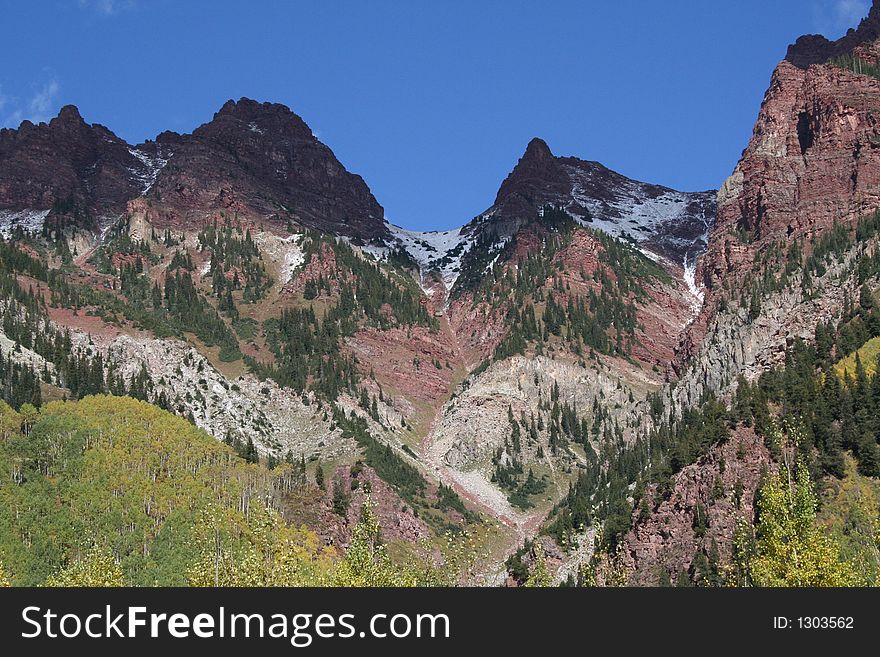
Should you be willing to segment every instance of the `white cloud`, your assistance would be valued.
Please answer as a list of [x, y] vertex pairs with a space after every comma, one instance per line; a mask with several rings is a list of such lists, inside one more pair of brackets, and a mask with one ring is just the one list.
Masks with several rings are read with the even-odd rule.
[[58, 108], [58, 97], [60, 89], [59, 83], [56, 79], [52, 78], [36, 90], [29, 98], [21, 99], [3, 94], [0, 89], [0, 127], [10, 127], [17, 128], [23, 120], [27, 119], [35, 123], [46, 122], [54, 116]]
[[134, 0], [79, 0], [79, 4], [80, 8], [93, 11], [104, 16], [111, 16], [134, 7]]
[[857, 27], [860, 21], [868, 14], [871, 4], [870, 0], [834, 0], [830, 2], [825, 1], [814, 4], [814, 19], [817, 29], [828, 38], [837, 38], [844, 35], [848, 29]]
[[28, 106], [31, 120], [35, 122], [45, 121], [53, 116], [59, 90], [59, 85], [56, 79], [52, 79], [43, 86], [29, 101]]

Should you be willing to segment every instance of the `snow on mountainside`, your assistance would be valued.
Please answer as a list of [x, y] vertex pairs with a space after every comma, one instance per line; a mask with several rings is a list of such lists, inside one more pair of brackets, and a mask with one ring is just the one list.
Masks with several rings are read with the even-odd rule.
[[0, 210], [0, 234], [4, 239], [8, 239], [16, 227], [20, 227], [27, 233], [32, 233], [40, 231], [43, 226], [45, 218], [49, 214], [49, 210], [22, 210], [16, 211], [4, 210]]
[[143, 171], [130, 170], [131, 174], [142, 184], [141, 195], [148, 193], [155, 183], [158, 176], [162, 169], [167, 165], [168, 161], [173, 154], [169, 153], [167, 157], [156, 156], [154, 157], [136, 148], [129, 148], [128, 152], [140, 161], [144, 168]]
[[[685, 253], [684, 266], [690, 265], [705, 249], [714, 216], [716, 191], [687, 193], [650, 185], [619, 176], [614, 185], [605, 187], [601, 198], [594, 192], [597, 176], [602, 172], [594, 168], [565, 165], [565, 169], [572, 181], [571, 199], [590, 214], [578, 219], [580, 223], [605, 232], [613, 236], [634, 241], [661, 255], [670, 255], [661, 251], [681, 251]], [[693, 224], [684, 235], [680, 231], [689, 224]]]
[[463, 227], [447, 231], [420, 232], [407, 230], [389, 223], [388, 228], [397, 245], [405, 250], [418, 265], [421, 275], [434, 271], [439, 273], [447, 290], [452, 288], [460, 273], [462, 257], [473, 247], [473, 237], [463, 234]]

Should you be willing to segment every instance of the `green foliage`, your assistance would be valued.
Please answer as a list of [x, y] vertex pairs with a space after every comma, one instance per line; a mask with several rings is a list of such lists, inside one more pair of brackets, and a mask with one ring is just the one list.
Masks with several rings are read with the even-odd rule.
[[546, 565], [546, 559], [543, 547], [540, 543], [536, 543], [534, 549], [534, 564], [528, 577], [525, 583], [526, 588], [531, 588], [548, 587], [552, 585], [552, 579]]
[[100, 272], [106, 274], [119, 274], [120, 270], [113, 264], [113, 255], [122, 256], [123, 261], [129, 263], [128, 266], [139, 273], [143, 272], [149, 265], [158, 262], [158, 258], [152, 253], [148, 242], [135, 239], [130, 236], [128, 232], [123, 229], [128, 227], [122, 223], [113, 232], [109, 233], [105, 242], [96, 248], [89, 261]]
[[863, 364], [865, 372], [868, 377], [873, 377], [876, 373], [877, 369], [878, 358], [880, 358], [880, 337], [874, 337], [866, 342], [857, 350], [851, 353], [837, 362], [834, 367], [835, 374], [843, 380], [847, 374], [855, 373], [857, 366], [857, 359]]
[[816, 497], [807, 467], [801, 462], [795, 474], [784, 468], [769, 475], [757, 499], [758, 518], [753, 531], [746, 523], [740, 523], [734, 541], [735, 583], [739, 585], [765, 587], [834, 587], [851, 585], [857, 582], [852, 567], [840, 558], [840, 549], [836, 542], [823, 531], [816, 522]]
[[350, 494], [346, 489], [341, 479], [337, 477], [334, 480], [332, 494], [332, 505], [334, 513], [344, 518], [347, 515], [351, 500]]
[[[601, 232], [577, 227], [570, 216], [561, 209], [548, 206], [543, 209], [538, 237], [541, 241], [540, 249], [529, 248], [525, 255], [514, 257], [518, 250], [519, 237], [515, 237], [498, 252], [491, 250], [493, 264], [484, 266], [478, 283], [457, 283], [456, 291], [473, 290], [474, 304], [483, 302], [504, 312], [509, 330], [493, 354], [493, 361], [524, 353], [534, 342], [539, 352], [553, 337], [558, 339], [578, 355], [589, 351], [627, 356], [636, 340], [637, 318], [635, 302], [645, 296], [644, 285], [651, 280], [669, 281], [669, 275], [658, 265], [636, 250], [632, 245]], [[574, 293], [558, 273], [566, 266], [560, 252], [569, 244], [576, 229], [588, 231], [600, 244], [599, 266], [592, 276], [592, 285], [586, 294]], [[468, 255], [480, 252], [477, 244]]]
[[419, 471], [401, 457], [388, 445], [383, 445], [370, 434], [365, 419], [352, 414], [348, 415], [340, 408], [334, 405], [334, 420], [345, 438], [354, 439], [364, 451], [364, 462], [373, 468], [381, 479], [392, 486], [402, 498], [412, 504], [416, 503], [417, 498], [423, 495], [426, 488], [426, 482]]
[[255, 509], [239, 527], [240, 535], [234, 540], [228, 535], [226, 513], [222, 508], [210, 507], [205, 510], [200, 522], [201, 532], [198, 540], [199, 556], [187, 569], [186, 580], [188, 585], [202, 587], [224, 587], [317, 586], [326, 582], [335, 560], [335, 554], [330, 548], [321, 548], [317, 535], [305, 529], [292, 527], [285, 524], [274, 510], [266, 508]]
[[191, 331], [208, 346], [220, 345], [219, 358], [224, 361], [233, 361], [241, 358], [238, 342], [230, 328], [196, 288], [189, 272], [178, 270], [166, 279], [164, 294], [165, 304], [168, 314], [182, 331]]
[[240, 540], [248, 511], [262, 506], [261, 499], [276, 497], [293, 485], [293, 470], [285, 465], [273, 471], [241, 461], [231, 450], [191, 424], [153, 406], [133, 399], [95, 396], [76, 402], [52, 402], [39, 411], [16, 414], [8, 406], [0, 408], [0, 470], [9, 473], [0, 483], [0, 554], [14, 575], [16, 585], [35, 585], [62, 571], [60, 582], [87, 574], [94, 560], [88, 556], [96, 545], [119, 566], [128, 585], [178, 585], [184, 583], [186, 570], [194, 557], [190, 543], [197, 538], [202, 514], [212, 507], [222, 512], [221, 530], [231, 546]]
[[[854, 355], [854, 371], [845, 370], [842, 383], [832, 366], [834, 362], [829, 344], [835, 342], [835, 330], [819, 325], [815, 347], [798, 341], [788, 349], [784, 366], [766, 371], [755, 386], [741, 383], [736, 406], [738, 420], [754, 425], [759, 434], [770, 437], [774, 427], [771, 417], [771, 406], [784, 422], [804, 427], [801, 454], [815, 475], [829, 474], [839, 478], [844, 476], [844, 451], [849, 450], [856, 454], [861, 472], [870, 476], [880, 476], [880, 449], [877, 444], [880, 437], [880, 383], [880, 378], [869, 379], [859, 357]], [[838, 326], [836, 337], [837, 343], [847, 343], [846, 335], [855, 321], [862, 322], [857, 315], [844, 316]]]
[[351, 317], [342, 315], [335, 309], [330, 310], [321, 322], [313, 309], [283, 308], [280, 318], [267, 320], [264, 324], [266, 338], [277, 362], [272, 366], [259, 363], [251, 359], [245, 359], [253, 371], [263, 377], [272, 377], [279, 385], [299, 391], [312, 390], [329, 400], [335, 400], [341, 392], [354, 392], [359, 376], [354, 358], [342, 352], [340, 341], [343, 336], [353, 333], [356, 327], [349, 324]]
[[338, 297], [334, 315], [341, 322], [341, 334], [348, 335], [363, 322], [383, 330], [397, 326], [426, 326], [436, 330], [438, 324], [421, 302], [420, 290], [412, 277], [390, 265], [385, 265], [360, 257], [348, 243], [316, 233], [308, 233], [303, 245], [305, 262], [321, 257], [323, 253], [332, 252], [336, 262], [336, 270], [330, 274], [330, 278], [317, 281], [318, 287], [324, 290], [336, 290]]
[[322, 258], [334, 258], [337, 266], [331, 274], [306, 281], [303, 298], [310, 301], [327, 301], [328, 307], [321, 317], [314, 306], [283, 308], [279, 318], [264, 321], [264, 330], [268, 344], [276, 360], [272, 366], [249, 358], [245, 360], [255, 373], [262, 377], [270, 377], [281, 385], [300, 391], [311, 390], [334, 402], [343, 391], [355, 395], [360, 377], [355, 358], [342, 352], [341, 341], [366, 326], [373, 326], [383, 331], [396, 326], [422, 325], [436, 330], [437, 322], [420, 302], [420, 295], [412, 279], [392, 267], [365, 260], [346, 243], [310, 232], [302, 243], [306, 262]]
[[108, 549], [95, 546], [81, 558], [68, 565], [57, 574], [49, 577], [45, 584], [50, 587], [119, 587], [124, 586], [124, 576], [112, 553]]
[[862, 59], [856, 56], [852, 53], [845, 53], [829, 60], [828, 64], [850, 71], [858, 75], [865, 75], [880, 79], [880, 65]]
[[466, 507], [460, 497], [451, 486], [446, 486], [442, 482], [438, 485], [436, 508], [442, 511], [454, 510], [462, 516], [466, 522], [471, 523], [479, 522], [479, 517], [472, 511]]
[[263, 264], [260, 251], [253, 239], [249, 229], [242, 231], [241, 226], [228, 219], [221, 227], [216, 220], [199, 231], [198, 238], [200, 250], [208, 250], [211, 254], [209, 273], [211, 277], [213, 294], [221, 301], [222, 309], [234, 319], [238, 316], [233, 297], [233, 292], [241, 291], [241, 302], [246, 303], [253, 303], [264, 297], [273, 282], [267, 273]]
[[819, 523], [840, 546], [841, 557], [853, 566], [860, 585], [875, 586], [880, 585], [880, 481], [859, 475], [854, 459], [846, 456], [845, 473], [843, 479], [827, 481], [818, 516]]

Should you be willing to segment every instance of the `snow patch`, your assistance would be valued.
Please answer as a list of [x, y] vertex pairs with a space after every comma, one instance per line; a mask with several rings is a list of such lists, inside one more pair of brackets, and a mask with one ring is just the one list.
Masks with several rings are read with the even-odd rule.
[[691, 308], [695, 315], [699, 312], [703, 304], [705, 295], [702, 287], [698, 287], [696, 281], [696, 258], [690, 258], [686, 256], [683, 264], [684, 268], [684, 280], [688, 290], [692, 297]]
[[305, 263], [305, 255], [300, 243], [299, 236], [292, 236], [284, 240], [287, 246], [284, 256], [282, 274], [283, 272], [283, 282], [286, 284], [293, 278], [293, 272]]
[[254, 238], [261, 251], [273, 260], [279, 263], [279, 277], [282, 285], [289, 283], [295, 270], [305, 263], [305, 255], [301, 245], [302, 235], [294, 234], [284, 237], [264, 232], [256, 234]]
[[[590, 219], [576, 217], [578, 223], [607, 233], [612, 236], [642, 242], [648, 241], [659, 234], [665, 233], [667, 228], [679, 225], [693, 215], [692, 206], [696, 202], [705, 208], [714, 201], [715, 192], [686, 193], [669, 189], [653, 187], [640, 182], [623, 178], [615, 183], [612, 198], [596, 199], [589, 191], [602, 183], [593, 180], [598, 171], [567, 165], [567, 170], [572, 182], [572, 200], [590, 213]], [[664, 242], [680, 247], [686, 247], [700, 241], [664, 235]], [[704, 212], [702, 220], [706, 228], [702, 239], [704, 249], [711, 226], [711, 213]]]
[[34, 210], [26, 209], [24, 210], [0, 210], [0, 235], [5, 239], [9, 239], [15, 227], [20, 227], [27, 233], [34, 233], [40, 231], [43, 227], [45, 219], [51, 210]]
[[462, 258], [469, 252], [473, 245], [473, 238], [462, 234], [463, 227], [447, 231], [420, 232], [407, 230], [387, 222], [388, 228], [394, 238], [397, 245], [408, 253], [418, 265], [422, 279], [431, 272], [438, 272], [447, 290], [451, 290], [460, 274]]
[[128, 148], [129, 153], [140, 161], [144, 168], [142, 171], [129, 170], [142, 185], [141, 195], [146, 194], [155, 183], [160, 171], [167, 165], [169, 157], [173, 154], [169, 153], [167, 158], [163, 158], [158, 156], [153, 157], [135, 148]]

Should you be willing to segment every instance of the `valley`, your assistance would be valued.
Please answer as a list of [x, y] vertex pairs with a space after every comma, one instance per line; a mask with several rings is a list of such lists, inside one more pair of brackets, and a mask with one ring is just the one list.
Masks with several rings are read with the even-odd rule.
[[[880, 64], [880, 4], [839, 42], [799, 39], [773, 74], [751, 141], [721, 190], [684, 192], [628, 178], [596, 162], [555, 155], [545, 141], [534, 137], [499, 188], [493, 204], [452, 231], [420, 233], [391, 224], [364, 179], [348, 171], [305, 122], [284, 105], [232, 99], [190, 135], [167, 132], [133, 145], [66, 105], [52, 121], [0, 130], [0, 379], [4, 433], [0, 460], [13, 476], [0, 487], [0, 559], [18, 583], [35, 584], [108, 552], [127, 583], [211, 584], [209, 562], [233, 584], [395, 584], [532, 585], [538, 572], [563, 585], [756, 585], [803, 580], [770, 559], [761, 524], [774, 520], [767, 503], [783, 473], [812, 504], [805, 541], [825, 526], [833, 542], [807, 584], [876, 584], [880, 507], [852, 510], [851, 490], [872, 490], [880, 473], [880, 386], [876, 363], [880, 319], [880, 81], [870, 66]], [[112, 509], [94, 546], [74, 532], [42, 532], [40, 511], [53, 487], [89, 521]], [[190, 444], [194, 450], [183, 492], [163, 468]], [[113, 462], [142, 476], [135, 494], [116, 481]], [[353, 560], [367, 541], [376, 574], [357, 571]], [[203, 552], [186, 557], [179, 536], [199, 536]], [[253, 555], [279, 566], [272, 574], [247, 571]], [[32, 429], [43, 443], [36, 451], [29, 444]], [[131, 446], [123, 428], [137, 426]]]

